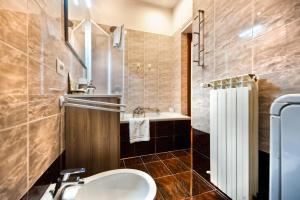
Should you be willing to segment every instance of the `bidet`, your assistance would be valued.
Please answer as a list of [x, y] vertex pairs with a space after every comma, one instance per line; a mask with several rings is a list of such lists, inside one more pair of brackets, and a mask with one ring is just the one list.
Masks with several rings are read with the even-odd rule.
[[[54, 199], [57, 200], [99, 200], [97, 199], [106, 200], [152, 200], [155, 198], [157, 189], [155, 182], [151, 176], [144, 172], [138, 170], [132, 169], [118, 169], [116, 170], [112, 170], [101, 173], [82, 179], [81, 178], [81, 182], [67, 183], [62, 183], [61, 187], [59, 191]], [[45, 200], [49, 198], [41, 198]]]

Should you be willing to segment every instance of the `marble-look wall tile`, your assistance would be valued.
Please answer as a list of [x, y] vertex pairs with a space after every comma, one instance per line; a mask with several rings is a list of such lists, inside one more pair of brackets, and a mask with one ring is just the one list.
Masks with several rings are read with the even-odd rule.
[[246, 36], [241, 36], [242, 33], [252, 28], [252, 6], [251, 1], [241, 0], [221, 0], [216, 2], [215, 13], [215, 44], [217, 48], [224, 48], [230, 44], [235, 43], [240, 43], [252, 39], [252, 34], [251, 30]]
[[29, 188], [35, 182], [52, 163], [59, 155], [60, 151], [60, 115], [56, 115], [51, 117], [40, 120], [29, 124]]
[[28, 104], [27, 99], [27, 95], [9, 94], [5, 95], [0, 95], [0, 111], [1, 109], [0, 116], [0, 130], [2, 129], [11, 127], [22, 124], [27, 122], [27, 110]]
[[0, 40], [1, 40], [13, 46], [26, 53], [27, 51], [27, 0], [21, 0], [19, 1], [1, 1], [0, 6]]
[[158, 86], [157, 77], [159, 72], [158, 71], [158, 61], [159, 53], [157, 50], [159, 47], [159, 34], [145, 33], [145, 46], [144, 44], [145, 50], [145, 95], [144, 106], [146, 107], [153, 108], [158, 107], [158, 103], [157, 99], [158, 93]]
[[[56, 65], [56, 57], [62, 58], [63, 56], [61, 48], [62, 44], [61, 39], [62, 39], [61, 26], [61, 18], [56, 16], [51, 15], [48, 13], [54, 13], [50, 11], [47, 6], [46, 9], [41, 8], [39, 4], [34, 0], [28, 0], [28, 7], [29, 11], [28, 20], [28, 29], [29, 35], [28, 33], [29, 56], [31, 57], [38, 61], [39, 61], [52, 68], [55, 69]], [[62, 4], [55, 0], [52, 4], [53, 8], [60, 9]]]
[[37, 62], [30, 58], [29, 63], [29, 82], [28, 80], [29, 88], [29, 121], [35, 120], [52, 115], [56, 114], [60, 112], [59, 103], [58, 103], [60, 94], [62, 96], [65, 90], [66, 92], [67, 81], [66, 83], [67, 78], [56, 73], [56, 71], [51, 68], [47, 67], [47, 66]]
[[19, 51], [12, 48], [0, 42], [0, 94], [26, 94], [27, 92], [27, 56], [25, 55]]
[[27, 56], [23, 54], [23, 53], [0, 42], [0, 103], [1, 110], [0, 117], [0, 129], [11, 127], [25, 122], [27, 121], [27, 60]]
[[259, 36], [264, 33], [277, 28], [281, 27], [298, 19], [300, 19], [300, 4], [299, 0], [263, 0], [265, 1], [258, 0], [254, 0], [255, 4], [254, 17], [254, 25], [259, 25], [263, 29], [254, 36]]
[[67, 76], [57, 75], [55, 65], [56, 57], [60, 58], [65, 64], [66, 70], [76, 79], [83, 77], [86, 72], [70, 51], [66, 46], [63, 37], [62, 4], [61, 0], [48, 1], [40, 0], [12, 0], [10, 1], [1, 1], [0, 6], [0, 115], [0, 139], [1, 145], [0, 150], [0, 175], [1, 179], [0, 184], [0, 199], [9, 200], [20, 199], [47, 168], [64, 149], [64, 119], [60, 116], [65, 114], [58, 108], [58, 97], [66, 92], [67, 86]]
[[258, 74], [266, 73], [270, 73], [274, 71], [280, 71], [288, 69], [288, 66], [286, 62], [286, 27], [282, 27], [280, 28], [263, 35], [259, 37], [254, 40], [254, 62], [253, 71]]
[[[208, 82], [217, 79], [251, 73], [257, 74], [259, 78], [259, 109], [260, 113], [259, 130], [259, 137], [260, 149], [269, 153], [269, 110], [272, 102], [281, 95], [300, 92], [298, 76], [300, 67], [300, 59], [299, 55], [300, 49], [300, 19], [300, 4], [298, 0], [269, 0], [263, 1], [255, 0], [251, 1], [241, 0], [193, 0], [193, 11], [194, 17], [197, 13], [197, 9], [201, 9], [205, 11], [205, 45], [207, 54], [205, 54], [205, 65], [212, 66], [215, 75], [210, 76], [209, 68], [198, 69], [194, 64], [193, 69], [192, 86], [193, 90], [192, 99], [192, 121], [193, 127], [203, 131], [209, 131], [209, 111], [208, 107], [209, 103], [208, 94], [202, 91], [201, 86], [201, 82]], [[197, 27], [197, 23], [193, 22], [193, 32]]]
[[27, 125], [22, 126], [14, 127], [14, 128], [2, 131], [0, 131], [0, 144], [1, 142], [0, 151], [0, 178], [1, 176], [0, 183], [0, 200], [12, 200], [19, 199], [23, 196], [26, 191], [27, 187]]
[[176, 112], [184, 114], [186, 113], [185, 109], [186, 104], [183, 102], [185, 94], [181, 94], [186, 91], [181, 86], [184, 84], [185, 80], [185, 74], [182, 73], [186, 72], [181, 68], [186, 68], [186, 67], [183, 62], [184, 57], [185, 55], [181, 49], [185, 47], [184, 43], [185, 44], [182, 40], [182, 35], [181, 30], [178, 30], [173, 36], [173, 50], [170, 50], [173, 52], [172, 69], [172, 79], [177, 81], [172, 81], [171, 89], [172, 91], [172, 107], [174, 107], [175, 111]]
[[[286, 48], [287, 48], [286, 59], [287, 64], [289, 67], [287, 68], [299, 68], [300, 64], [300, 19], [286, 26], [287, 37], [287, 41]], [[300, 4], [299, 2], [299, 6], [300, 8]], [[299, 12], [300, 14], [300, 9]]]
[[131, 113], [133, 109], [139, 106], [154, 108], [158, 108], [162, 111], [168, 111], [169, 107], [173, 107], [175, 103], [173, 93], [174, 81], [169, 81], [174, 79], [173, 60], [170, 54], [173, 50], [173, 37], [138, 31], [132, 30], [127, 30], [125, 44], [125, 89], [124, 102], [127, 106], [125, 111]]

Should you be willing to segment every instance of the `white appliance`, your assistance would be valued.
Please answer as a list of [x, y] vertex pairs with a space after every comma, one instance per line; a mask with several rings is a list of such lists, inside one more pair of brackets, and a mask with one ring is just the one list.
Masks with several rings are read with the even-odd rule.
[[295, 200], [300, 199], [300, 94], [293, 94], [280, 97], [273, 102], [270, 112], [271, 116], [270, 123], [270, 177], [270, 200]]

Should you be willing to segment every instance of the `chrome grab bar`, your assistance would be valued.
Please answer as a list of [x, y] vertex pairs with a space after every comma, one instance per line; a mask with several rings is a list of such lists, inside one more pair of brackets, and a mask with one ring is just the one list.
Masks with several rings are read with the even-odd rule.
[[67, 102], [83, 103], [98, 105], [100, 105], [112, 107], [124, 107], [127, 105], [122, 104], [118, 104], [106, 102], [94, 101], [90, 100], [78, 99], [66, 97], [65, 100]]
[[115, 109], [113, 109], [101, 107], [92, 106], [77, 104], [69, 103], [65, 103], [64, 106], [69, 107], [74, 107], [88, 109], [103, 111], [116, 112], [126, 112], [121, 110]]

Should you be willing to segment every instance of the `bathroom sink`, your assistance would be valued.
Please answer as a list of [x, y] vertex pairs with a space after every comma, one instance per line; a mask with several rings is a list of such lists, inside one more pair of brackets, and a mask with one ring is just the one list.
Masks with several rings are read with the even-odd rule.
[[84, 184], [81, 186], [68, 187], [64, 192], [62, 196], [62, 200], [69, 200], [73, 199], [78, 200], [136, 200], [153, 200], [155, 197], [157, 188], [155, 183], [152, 177], [145, 173], [141, 171], [132, 169], [120, 169], [116, 170], [113, 170], [101, 173], [84, 179]]

